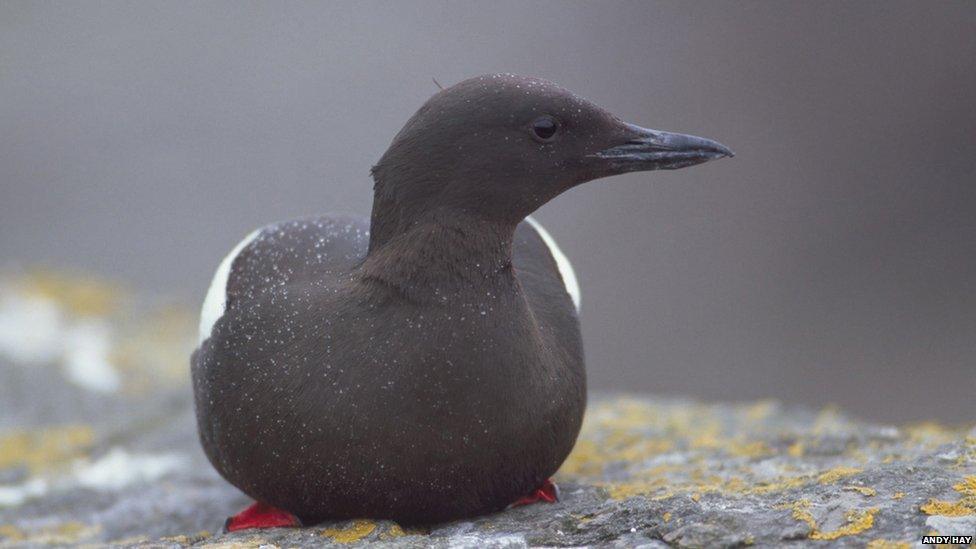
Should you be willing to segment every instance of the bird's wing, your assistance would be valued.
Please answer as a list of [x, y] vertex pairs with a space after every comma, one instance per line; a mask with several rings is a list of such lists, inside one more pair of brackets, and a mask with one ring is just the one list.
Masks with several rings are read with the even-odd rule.
[[[533, 294], [543, 294], [548, 298], [557, 297], [551, 294], [560, 294], [571, 302], [573, 310], [578, 313], [580, 305], [580, 291], [577, 279], [571, 263], [558, 246], [554, 238], [534, 218], [528, 217], [517, 228], [513, 245], [513, 262], [524, 284]], [[557, 289], [562, 291], [553, 292]]]
[[211, 335], [214, 326], [227, 310], [239, 303], [247, 303], [274, 291], [283, 291], [286, 287], [307, 280], [311, 286], [326, 281], [350, 270], [364, 258], [368, 247], [369, 221], [359, 216], [345, 215], [326, 215], [275, 223], [255, 230], [237, 244], [218, 266], [201, 309], [199, 335], [201, 343]]

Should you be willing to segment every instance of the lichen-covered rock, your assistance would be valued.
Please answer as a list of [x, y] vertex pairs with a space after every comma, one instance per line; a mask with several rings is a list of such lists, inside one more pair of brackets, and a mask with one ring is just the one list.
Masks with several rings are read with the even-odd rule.
[[690, 401], [634, 396], [601, 396], [592, 403], [577, 447], [558, 475], [561, 502], [522, 507], [468, 521], [421, 527], [362, 519], [291, 529], [229, 534], [219, 533], [224, 519], [247, 504], [249, 500], [219, 478], [198, 448], [187, 378], [187, 358], [193, 343], [193, 316], [170, 304], [145, 300], [99, 283], [48, 273], [17, 274], [0, 281], [0, 546], [103, 544], [154, 547], [206, 546], [210, 547], [303, 546], [382, 544], [393, 547], [464, 547], [591, 546], [626, 547], [850, 544], [880, 548], [915, 545], [923, 534], [976, 535], [976, 430], [924, 424], [890, 427], [855, 422], [834, 409], [812, 411], [772, 402], [707, 405]]

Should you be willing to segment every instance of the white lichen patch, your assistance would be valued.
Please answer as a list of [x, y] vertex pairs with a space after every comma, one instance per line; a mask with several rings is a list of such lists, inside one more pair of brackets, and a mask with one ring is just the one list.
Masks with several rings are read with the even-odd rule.
[[0, 485], [0, 507], [11, 507], [18, 506], [31, 499], [41, 497], [54, 492], [63, 492], [79, 488], [84, 488], [99, 491], [117, 491], [136, 484], [153, 482], [170, 473], [181, 470], [186, 464], [186, 458], [177, 454], [168, 453], [162, 454], [132, 453], [120, 448], [114, 448], [97, 460], [79, 459], [73, 462], [69, 470], [62, 472], [53, 472], [46, 476], [32, 478], [20, 484], [8, 485]]
[[107, 320], [95, 317], [71, 317], [57, 301], [48, 297], [20, 290], [14, 285], [2, 287], [3, 292], [0, 302], [0, 355], [15, 364], [33, 365], [59, 363], [68, 381], [87, 390], [104, 393], [116, 392], [121, 384], [120, 376], [110, 360], [112, 330]]
[[171, 472], [178, 470], [184, 463], [184, 458], [175, 454], [162, 454], [130, 453], [120, 448], [115, 448], [96, 461], [77, 463], [72, 473], [80, 486], [97, 490], [118, 490], [130, 485], [142, 482], [152, 482]]
[[3, 288], [3, 292], [0, 296], [0, 354], [8, 358], [15, 364], [41, 364], [56, 360], [61, 354], [61, 335], [63, 331], [65, 320], [58, 304], [53, 300], [42, 296], [20, 293], [8, 288]]
[[111, 328], [107, 322], [93, 319], [79, 322], [66, 331], [64, 339], [63, 369], [68, 380], [79, 386], [92, 391], [105, 393], [117, 391], [121, 385], [121, 377], [110, 361], [111, 343]]
[[12, 507], [20, 505], [29, 499], [40, 497], [48, 493], [49, 489], [49, 484], [44, 478], [34, 478], [18, 485], [0, 485], [0, 507]]

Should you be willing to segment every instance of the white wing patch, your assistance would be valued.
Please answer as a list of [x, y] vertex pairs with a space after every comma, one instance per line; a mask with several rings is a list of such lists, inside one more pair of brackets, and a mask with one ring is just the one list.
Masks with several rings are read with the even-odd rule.
[[220, 263], [214, 275], [201, 309], [199, 329], [199, 344], [210, 336], [214, 325], [220, 317], [224, 314], [226, 305], [226, 291], [232, 265], [234, 260], [244, 248], [254, 240], [260, 233], [262, 228], [252, 232], [236, 245], [226, 257]]
[[535, 220], [530, 216], [525, 219], [537, 232], [546, 244], [556, 263], [567, 292], [570, 296], [578, 314], [580, 310], [580, 290], [577, 278], [570, 262], [558, 246], [554, 238]]

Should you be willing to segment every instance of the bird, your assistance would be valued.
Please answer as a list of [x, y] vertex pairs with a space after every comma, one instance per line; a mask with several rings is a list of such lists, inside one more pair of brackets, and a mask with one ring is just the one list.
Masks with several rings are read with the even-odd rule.
[[587, 181], [630, 172], [683, 168], [734, 154], [728, 147], [710, 139], [650, 129], [628, 123], [593, 103], [547, 80], [510, 74], [488, 74], [465, 80], [436, 93], [406, 122], [372, 170], [373, 200], [370, 218], [348, 214], [324, 215], [269, 224], [249, 234], [220, 262], [200, 313], [200, 343], [190, 358], [197, 425], [204, 452], [218, 473], [256, 502], [226, 522], [227, 530], [304, 525], [349, 518], [391, 519], [406, 524], [431, 524], [497, 512], [511, 505], [556, 500], [558, 492], [550, 479], [574, 447], [586, 406], [586, 377], [579, 319], [580, 291], [573, 268], [550, 234], [529, 215], [560, 194]]

